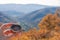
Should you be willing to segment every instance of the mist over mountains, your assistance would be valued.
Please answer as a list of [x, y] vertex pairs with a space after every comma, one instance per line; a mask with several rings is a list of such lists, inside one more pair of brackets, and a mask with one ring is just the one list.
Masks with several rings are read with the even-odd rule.
[[59, 8], [57, 7], [49, 7], [51, 8], [46, 8], [34, 11], [23, 17], [21, 20], [25, 22], [25, 24], [26, 22], [28, 26], [29, 24], [33, 26], [33, 27], [37, 27], [38, 23], [40, 22], [42, 18], [48, 14], [51, 14], [49, 13], [53, 14], [57, 11], [55, 10]]
[[20, 25], [24, 28], [22, 29], [29, 30], [31, 28], [36, 27], [37, 27], [37, 26], [40, 21], [45, 15], [50, 13], [54, 14], [57, 8], [58, 9], [60, 7], [52, 7], [40, 5], [32, 4], [27, 5], [29, 4], [25, 5], [26, 4], [4, 4], [2, 5], [1, 3], [0, 8], [0, 13], [1, 11], [0, 16], [0, 22], [6, 23], [10, 22], [14, 22], [12, 21], [20, 23]]
[[18, 12], [22, 12], [27, 13], [40, 9], [47, 7], [49, 6], [40, 5], [36, 4], [0, 4], [0, 11], [8, 11], [13, 10]]

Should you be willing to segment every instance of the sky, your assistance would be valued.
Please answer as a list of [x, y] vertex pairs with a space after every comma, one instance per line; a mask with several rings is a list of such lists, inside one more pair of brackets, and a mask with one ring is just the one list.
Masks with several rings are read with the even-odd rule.
[[0, 4], [13, 4], [11, 3], [16, 4], [38, 4], [43, 5], [54, 6], [60, 6], [60, 0], [0, 0]]

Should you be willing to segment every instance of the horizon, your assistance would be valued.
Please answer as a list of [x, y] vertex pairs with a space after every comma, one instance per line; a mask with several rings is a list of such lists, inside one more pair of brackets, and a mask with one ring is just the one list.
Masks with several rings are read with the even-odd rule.
[[[8, 4], [12, 3], [17, 4], [35, 4], [44, 5], [55, 6], [60, 6], [60, 0], [47, 0], [49, 1], [45, 0], [0, 0], [0, 4]], [[53, 2], [54, 2], [54, 3], [53, 4]]]

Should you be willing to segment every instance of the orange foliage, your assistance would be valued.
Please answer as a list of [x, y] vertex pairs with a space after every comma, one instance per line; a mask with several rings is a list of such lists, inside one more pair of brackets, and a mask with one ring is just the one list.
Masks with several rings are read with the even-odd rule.
[[[19, 34], [16, 36], [14, 36], [9, 39], [12, 40], [60, 40], [60, 17], [59, 16], [60, 14], [57, 12], [54, 14], [47, 14], [41, 21], [38, 25], [40, 29], [38, 31], [36, 28], [32, 29], [27, 32], [22, 32], [20, 36]], [[59, 15], [58, 15], [58, 14], [59, 14]]]

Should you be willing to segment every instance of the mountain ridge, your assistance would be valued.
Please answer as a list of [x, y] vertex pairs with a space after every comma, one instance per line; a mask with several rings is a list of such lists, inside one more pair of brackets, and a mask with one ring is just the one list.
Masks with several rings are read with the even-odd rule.
[[34, 11], [23, 17], [21, 21], [23, 21], [28, 24], [27, 25], [31, 24], [30, 25], [30, 26], [33, 25], [33, 27], [37, 27], [38, 24], [44, 16], [50, 13], [53, 14], [55, 13], [56, 9], [60, 8], [60, 7], [49, 7], [51, 8], [46, 8]]

